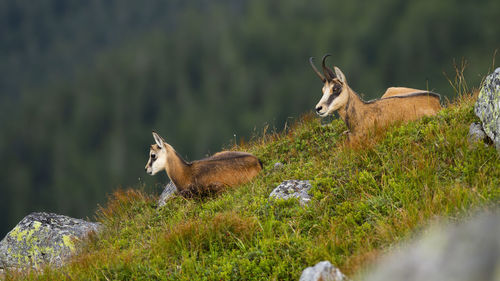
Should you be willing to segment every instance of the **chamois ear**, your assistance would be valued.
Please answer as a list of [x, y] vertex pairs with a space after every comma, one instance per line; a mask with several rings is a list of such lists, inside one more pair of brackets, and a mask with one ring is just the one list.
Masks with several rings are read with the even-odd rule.
[[337, 78], [343, 83], [346, 83], [346, 79], [344, 74], [343, 73], [338, 67], [334, 66], [335, 73]]
[[161, 148], [165, 147], [164, 146], [164, 142], [165, 142], [162, 137], [155, 132], [153, 130], [152, 134], [157, 145]]

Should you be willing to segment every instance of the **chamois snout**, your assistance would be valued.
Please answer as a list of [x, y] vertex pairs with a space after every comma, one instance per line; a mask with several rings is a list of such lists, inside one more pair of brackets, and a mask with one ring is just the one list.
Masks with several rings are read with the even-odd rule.
[[147, 174], [152, 175], [152, 166], [151, 159], [149, 159], [145, 167], [145, 170]]
[[323, 106], [317, 106], [316, 109], [316, 113], [321, 116], [322, 115], [321, 112], [323, 108]]
[[148, 164], [145, 168], [146, 173], [150, 175], [152, 175], [152, 170], [150, 166]]

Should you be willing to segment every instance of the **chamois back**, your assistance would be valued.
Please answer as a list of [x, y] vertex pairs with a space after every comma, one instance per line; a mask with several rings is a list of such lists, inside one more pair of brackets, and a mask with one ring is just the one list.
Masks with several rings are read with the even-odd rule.
[[348, 104], [346, 107], [346, 120], [352, 122], [348, 126], [352, 134], [361, 136], [366, 134], [374, 127], [382, 128], [393, 123], [400, 122], [412, 121], [422, 117], [435, 115], [441, 108], [439, 95], [431, 92], [420, 92], [404, 95], [400, 95], [387, 97], [367, 102], [363, 102], [357, 106], [354, 104]]
[[231, 151], [224, 151], [207, 158], [195, 161], [190, 163], [192, 172], [193, 183], [197, 185], [208, 185], [213, 184], [225, 186], [235, 186], [247, 182], [257, 175], [262, 170], [262, 164], [258, 158], [251, 154], [243, 152]]
[[389, 96], [382, 97], [381, 99], [400, 98], [400, 99], [405, 98], [420, 96], [426, 96], [430, 97], [437, 98], [438, 102], [440, 99], [440, 95], [436, 93], [428, 91], [418, 91], [420, 92], [415, 92], [400, 94], [393, 94]]
[[418, 89], [403, 87], [389, 87], [381, 97], [382, 98], [393, 96], [402, 96], [414, 93], [421, 92], [426, 92], [426, 91]]

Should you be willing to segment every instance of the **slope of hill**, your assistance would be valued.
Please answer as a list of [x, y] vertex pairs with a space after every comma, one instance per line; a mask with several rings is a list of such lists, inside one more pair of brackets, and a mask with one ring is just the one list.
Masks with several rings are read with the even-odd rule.
[[492, 55], [500, 43], [498, 19], [500, 15], [500, 0], [486, 0], [480, 5], [473, 1], [442, 1], [437, 6], [434, 0], [409, 1], [389, 0], [379, 2], [327, 0], [306, 1], [226, 0], [207, 1], [201, 0], [100, 1], [52, 0], [27, 1], [3, 0], [0, 4], [0, 153], [0, 237], [31, 211], [42, 211], [61, 213], [80, 218], [92, 215], [97, 204], [102, 204], [106, 194], [118, 186], [130, 186], [144, 181], [152, 186], [142, 170], [151, 129], [159, 130], [185, 156], [194, 159], [216, 150], [229, 140], [247, 138], [267, 124], [280, 128], [317, 103], [321, 85], [307, 63], [308, 56], [321, 57], [325, 52], [333, 53], [331, 63], [343, 68], [352, 87], [368, 99], [378, 97], [390, 85], [429, 89], [449, 97], [453, 95], [442, 72], [450, 73], [454, 59], [467, 58], [469, 83], [477, 84], [490, 64]]
[[[60, 269], [45, 269], [42, 274], [29, 273], [8, 277], [38, 280], [243, 280], [297, 280], [304, 268], [323, 260], [329, 260], [348, 275], [353, 275], [397, 242], [408, 238], [436, 217], [458, 219], [468, 215], [474, 210], [497, 206], [500, 198], [500, 158], [493, 147], [481, 143], [471, 144], [467, 141], [468, 126], [477, 119], [473, 113], [473, 96], [463, 95], [436, 116], [389, 129], [368, 141], [353, 145], [345, 142], [345, 125], [338, 120], [323, 126], [318, 119], [307, 115], [284, 133], [266, 133], [240, 148], [259, 155], [265, 165], [263, 172], [252, 182], [212, 198], [193, 200], [176, 197], [158, 210], [155, 197], [140, 190], [117, 190], [110, 198], [108, 204], [97, 211], [97, 219], [105, 225], [105, 230], [85, 243], [83, 253], [74, 258], [70, 264]], [[304, 208], [296, 201], [276, 201], [267, 199], [271, 190], [282, 181], [289, 179], [310, 179], [313, 184], [313, 200]], [[273, 164], [278, 161], [284, 163], [284, 169], [274, 171]]]

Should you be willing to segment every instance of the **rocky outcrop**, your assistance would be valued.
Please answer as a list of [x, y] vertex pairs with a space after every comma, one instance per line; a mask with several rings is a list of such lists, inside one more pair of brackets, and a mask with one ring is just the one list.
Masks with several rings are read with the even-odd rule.
[[370, 271], [363, 280], [368, 281], [382, 281], [398, 280], [415, 281], [419, 280], [434, 281], [473, 281], [478, 280], [487, 281], [500, 280], [500, 214], [485, 214], [475, 217], [460, 225], [450, 225], [446, 227], [440, 227], [429, 232], [422, 238], [383, 259], [370, 274]]
[[164, 206], [169, 199], [173, 197], [176, 192], [178, 191], [177, 187], [172, 183], [174, 182], [169, 182], [165, 187], [159, 198], [158, 203], [158, 207], [160, 208]]
[[344, 281], [348, 280], [344, 274], [340, 270], [334, 266], [328, 261], [323, 261], [318, 263], [313, 267], [309, 267], [304, 270], [301, 275], [299, 281]]
[[32, 213], [19, 222], [6, 236], [0, 243], [0, 269], [5, 269], [10, 268], [17, 269], [21, 269], [29, 267], [36, 268], [40, 265], [47, 264], [58, 266], [62, 265], [66, 259], [77, 251], [77, 247], [75, 243], [83, 238], [91, 231], [97, 232], [100, 228], [100, 224], [50, 213]]
[[308, 193], [312, 186], [308, 180], [303, 181], [295, 180], [288, 180], [284, 181], [274, 189], [271, 193], [269, 198], [281, 199], [298, 198], [300, 203], [300, 204], [304, 205], [308, 203], [311, 199], [310, 195]]
[[486, 77], [485, 81], [481, 89], [475, 105], [474, 111], [481, 121], [483, 130], [494, 143], [498, 151], [500, 152], [500, 68], [497, 68], [493, 73]]

